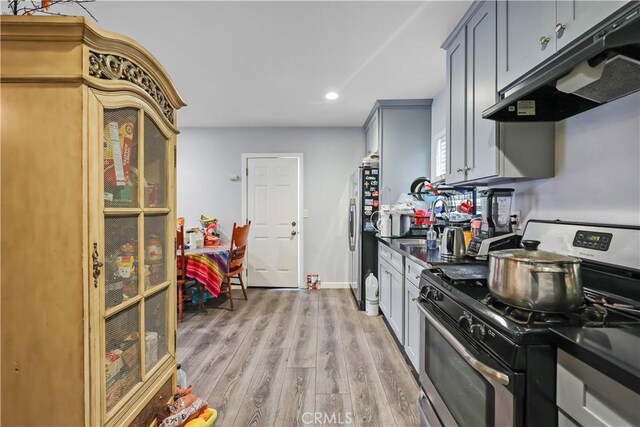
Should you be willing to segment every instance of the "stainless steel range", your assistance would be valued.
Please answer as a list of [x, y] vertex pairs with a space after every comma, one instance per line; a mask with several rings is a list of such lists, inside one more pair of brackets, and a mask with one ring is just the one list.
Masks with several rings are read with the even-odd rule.
[[418, 304], [422, 314], [420, 376], [422, 391], [419, 402], [423, 425], [499, 426], [557, 426], [556, 395], [556, 350], [550, 338], [550, 328], [565, 325], [587, 328], [600, 327], [640, 327], [640, 227], [611, 226], [557, 222], [529, 221], [522, 239], [542, 241], [540, 247], [546, 251], [580, 257], [585, 297], [583, 303], [576, 311], [556, 314], [532, 312], [511, 307], [491, 296], [487, 286], [488, 264], [462, 264], [444, 265], [423, 272], [421, 279], [421, 292]]

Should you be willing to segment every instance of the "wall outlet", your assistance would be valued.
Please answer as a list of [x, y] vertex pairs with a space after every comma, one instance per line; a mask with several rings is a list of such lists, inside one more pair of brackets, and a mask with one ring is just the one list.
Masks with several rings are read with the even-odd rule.
[[512, 222], [513, 232], [517, 232], [521, 230], [521, 211], [517, 210], [513, 211], [511, 215], [513, 223]]
[[309, 213], [308, 209], [303, 209], [303, 218], [307, 218], [309, 217]]

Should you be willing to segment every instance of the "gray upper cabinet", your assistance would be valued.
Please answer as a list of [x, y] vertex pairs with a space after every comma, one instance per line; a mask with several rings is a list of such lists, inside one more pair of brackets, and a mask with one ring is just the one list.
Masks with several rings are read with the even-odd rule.
[[447, 51], [447, 81], [450, 100], [447, 119], [448, 149], [448, 159], [446, 183], [452, 185], [494, 183], [504, 180], [541, 178], [554, 176], [555, 123], [500, 123], [482, 118], [482, 112], [498, 101], [497, 82], [499, 55], [497, 48], [498, 9], [503, 2], [487, 1], [474, 3], [458, 30], [442, 45]]
[[378, 152], [379, 148], [378, 144], [379, 138], [378, 115], [377, 110], [373, 115], [367, 126], [365, 130], [366, 148], [366, 154], [369, 155], [373, 153]]
[[430, 176], [431, 124], [431, 99], [418, 99], [414, 100], [378, 100], [364, 126], [367, 143], [367, 152], [379, 151], [380, 160], [380, 204], [390, 204], [395, 202], [400, 194], [410, 192], [410, 186], [414, 179], [420, 176]]
[[555, 39], [553, 31], [556, 11], [555, 2], [551, 1], [528, 1], [507, 0], [498, 2], [498, 85], [500, 89], [504, 87], [555, 53]]
[[493, 121], [482, 119], [482, 111], [497, 102], [496, 73], [496, 5], [493, 1], [482, 5], [469, 21], [466, 32], [468, 37], [466, 94], [467, 98], [466, 156], [467, 180], [475, 180], [497, 175], [498, 148], [496, 132], [497, 128]]
[[517, 79], [540, 64], [579, 37], [629, 1], [613, 0], [596, 1], [590, 0], [570, 0], [540, 1], [502, 0], [497, 2], [498, 54], [498, 90], [501, 92]]
[[459, 182], [465, 179], [466, 156], [465, 151], [466, 127], [466, 28], [463, 28], [453, 41], [447, 51], [447, 84], [449, 99], [449, 104], [447, 110], [447, 165], [446, 182]]
[[558, 51], [563, 48], [611, 14], [625, 5], [629, 1], [611, 0], [602, 1], [584, 0], [556, 0], [557, 10], [557, 20], [554, 30], [556, 37], [556, 47]]

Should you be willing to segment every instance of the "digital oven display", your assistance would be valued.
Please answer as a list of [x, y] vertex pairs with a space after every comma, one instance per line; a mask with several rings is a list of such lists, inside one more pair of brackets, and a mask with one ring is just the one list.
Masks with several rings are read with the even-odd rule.
[[605, 233], [579, 230], [574, 237], [573, 246], [583, 248], [604, 251], [608, 251], [613, 235], [610, 233]]

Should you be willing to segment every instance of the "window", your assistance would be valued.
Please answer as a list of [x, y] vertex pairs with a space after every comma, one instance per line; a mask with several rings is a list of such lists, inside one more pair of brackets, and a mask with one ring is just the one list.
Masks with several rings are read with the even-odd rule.
[[436, 182], [445, 179], [446, 171], [447, 148], [446, 139], [446, 131], [444, 130], [435, 136], [432, 146], [432, 182]]

